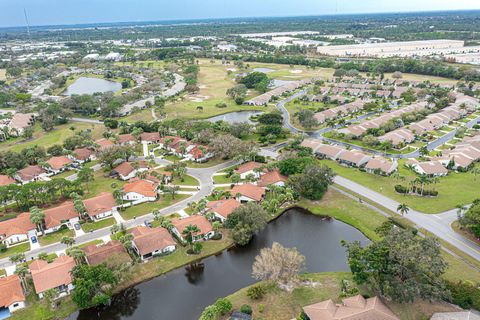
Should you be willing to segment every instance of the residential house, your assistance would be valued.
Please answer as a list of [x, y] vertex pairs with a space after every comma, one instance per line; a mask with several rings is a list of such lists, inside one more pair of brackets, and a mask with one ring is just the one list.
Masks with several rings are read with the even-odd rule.
[[157, 183], [146, 180], [141, 180], [137, 179], [124, 185], [124, 192], [123, 199], [127, 201], [156, 201], [158, 194], [158, 188], [159, 184]]
[[117, 144], [122, 145], [133, 145], [137, 142], [136, 141], [135, 137], [131, 134], [122, 134], [118, 135], [118, 140]]
[[244, 184], [242, 185], [238, 185], [234, 186], [230, 192], [232, 196], [242, 203], [250, 202], [254, 201], [255, 202], [259, 202], [264, 199], [265, 193], [265, 189], [256, 185], [250, 184]]
[[412, 161], [408, 161], [407, 163], [413, 166], [414, 171], [420, 174], [435, 177], [445, 176], [448, 174], [448, 170], [444, 167], [440, 161], [430, 161], [424, 162]]
[[151, 144], [160, 142], [160, 136], [159, 132], [155, 132], [147, 133], [149, 132], [145, 132], [140, 135], [140, 139], [142, 143]]
[[207, 213], [213, 213], [217, 219], [219, 219], [222, 223], [225, 222], [229, 215], [236, 209], [241, 206], [241, 203], [234, 199], [223, 199], [221, 200], [208, 202], [206, 206], [207, 210]]
[[208, 146], [195, 145], [192, 149], [188, 151], [188, 153], [185, 158], [200, 163], [205, 162], [214, 157], [214, 153], [210, 150]]
[[47, 176], [47, 174], [46, 170], [41, 167], [37, 165], [31, 165], [17, 171], [16, 175], [14, 176], [16, 180], [23, 184], [39, 180]]
[[121, 180], [125, 181], [133, 178], [136, 176], [137, 172], [141, 172], [146, 171], [149, 169], [148, 163], [145, 161], [134, 162], [124, 162], [119, 165], [112, 170], [112, 174], [118, 176]]
[[85, 148], [80, 148], [73, 150], [73, 152], [71, 156], [70, 154], [70, 158], [74, 161], [81, 164], [96, 159], [94, 152], [92, 150]]
[[85, 257], [88, 264], [93, 266], [101, 264], [107, 262], [115, 257], [120, 257], [121, 261], [130, 261], [131, 259], [122, 243], [116, 240], [112, 240], [104, 244], [99, 245], [91, 244], [81, 249], [85, 252]]
[[409, 130], [404, 128], [400, 128], [389, 132], [384, 135], [378, 138], [379, 142], [390, 141], [393, 146], [396, 147], [401, 146], [414, 142], [415, 138], [415, 135]]
[[116, 209], [117, 204], [112, 194], [105, 192], [101, 192], [98, 196], [84, 200], [83, 201], [86, 211], [89, 217], [94, 220], [99, 220], [105, 218], [110, 217]]
[[1, 278], [0, 279], [0, 314], [4, 315], [6, 310], [8, 310], [8, 313], [12, 313], [16, 311], [25, 307], [25, 300], [26, 300], [21, 283], [20, 279], [18, 275], [15, 274]]
[[60, 173], [68, 168], [68, 166], [72, 164], [72, 160], [66, 156], [54, 156], [56, 157], [52, 157], [45, 162], [49, 165], [45, 168], [50, 173], [55, 175]]
[[314, 154], [317, 150], [319, 146], [320, 147], [322, 145], [321, 141], [317, 139], [307, 138], [308, 139], [304, 139], [300, 145], [302, 147], [306, 148], [310, 148]]
[[75, 262], [73, 258], [66, 256], [60, 256], [50, 263], [46, 261], [38, 259], [33, 261], [29, 266], [35, 290], [41, 300], [44, 296], [45, 292], [51, 289], [55, 290], [57, 297], [68, 296], [73, 289], [71, 270], [75, 267]]
[[143, 262], [157, 255], [167, 254], [172, 252], [176, 250], [176, 243], [167, 229], [163, 228], [150, 228], [142, 226], [138, 226], [130, 230], [134, 237], [132, 241], [132, 245], [134, 250], [140, 257]]
[[79, 222], [79, 213], [75, 209], [73, 201], [67, 201], [56, 207], [44, 210], [45, 217], [44, 220], [45, 224], [45, 228], [44, 232], [47, 234], [57, 231], [63, 226], [67, 226], [68, 228], [73, 229], [74, 224]]
[[33, 113], [29, 113], [25, 114], [21, 113], [15, 113], [10, 121], [8, 125], [10, 135], [18, 137], [21, 136], [26, 128], [31, 126], [34, 124], [36, 115]]
[[194, 242], [202, 240], [207, 240], [211, 238], [214, 234], [214, 232], [210, 223], [204, 216], [200, 215], [192, 215], [188, 217], [181, 219], [177, 219], [172, 221], [173, 228], [171, 230], [174, 234], [184, 241], [186, 241], [185, 236], [182, 232], [188, 227], [186, 226], [192, 225], [197, 226], [200, 231], [197, 233], [193, 234], [193, 240]]
[[365, 165], [371, 158], [371, 156], [365, 154], [359, 151], [355, 150], [355, 151], [346, 150], [340, 154], [338, 158], [339, 163], [348, 166], [356, 167], [359, 168]]
[[400, 320], [378, 297], [374, 297], [366, 299], [359, 295], [343, 299], [342, 304], [337, 304], [330, 299], [317, 303], [303, 307], [304, 312], [307, 316], [309, 320], [359, 320], [363, 319], [367, 320]]
[[261, 168], [263, 164], [256, 162], [252, 161], [241, 164], [238, 167], [234, 172], [237, 174], [239, 174], [241, 179], [246, 179], [247, 176], [252, 175], [256, 178], [260, 178], [260, 173], [256, 171]]
[[31, 236], [36, 236], [36, 226], [30, 220], [30, 214], [27, 212], [19, 214], [16, 218], [0, 221], [0, 241], [8, 247], [18, 244], [22, 242], [28, 241]]
[[280, 173], [279, 170], [275, 169], [276, 170], [269, 171], [262, 175], [257, 183], [258, 186], [267, 188], [274, 185], [275, 186], [279, 186], [283, 187], [288, 179], [288, 178]]
[[113, 142], [110, 140], [103, 138], [98, 140], [97, 141], [96, 139], [95, 144], [99, 146], [95, 149], [99, 152], [102, 152], [107, 150], [112, 147], [115, 146], [114, 142]]
[[321, 144], [321, 145], [317, 147], [316, 152], [315, 152], [320, 158], [325, 159], [337, 160], [342, 153], [346, 151], [346, 150], [340, 147], [331, 145]]
[[16, 183], [15, 179], [7, 175], [0, 175], [0, 187], [9, 185], [14, 184]]
[[390, 161], [380, 156], [375, 156], [369, 160], [365, 167], [365, 169], [367, 172], [375, 174], [380, 173], [384, 175], [389, 175], [396, 171], [398, 167], [398, 163]]

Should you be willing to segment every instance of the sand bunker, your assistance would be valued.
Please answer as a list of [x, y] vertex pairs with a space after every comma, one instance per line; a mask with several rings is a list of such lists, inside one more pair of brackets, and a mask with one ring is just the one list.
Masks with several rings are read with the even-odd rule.
[[290, 73], [297, 74], [303, 73], [303, 70], [295, 69], [297, 70], [291, 70]]

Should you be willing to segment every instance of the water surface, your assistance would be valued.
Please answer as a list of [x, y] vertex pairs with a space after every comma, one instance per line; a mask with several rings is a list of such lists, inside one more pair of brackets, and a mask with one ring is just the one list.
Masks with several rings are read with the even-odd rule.
[[87, 77], [80, 77], [73, 83], [67, 88], [64, 94], [70, 96], [76, 94], [76, 95], [89, 94], [111, 92], [116, 92], [122, 89], [122, 85], [120, 83], [97, 78]]
[[207, 119], [207, 121], [214, 122], [220, 121], [224, 121], [230, 123], [230, 124], [243, 122], [247, 122], [251, 124], [253, 124], [253, 123], [250, 119], [251, 116], [258, 115], [262, 114], [264, 112], [258, 111], [238, 111], [236, 112], [232, 112], [212, 117]]

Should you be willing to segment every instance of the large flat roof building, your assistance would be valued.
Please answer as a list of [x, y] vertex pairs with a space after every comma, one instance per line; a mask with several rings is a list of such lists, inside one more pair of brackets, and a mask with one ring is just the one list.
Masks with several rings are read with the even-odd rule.
[[464, 41], [454, 40], [427, 40], [425, 41], [388, 42], [378, 43], [369, 43], [350, 45], [345, 45], [325, 46], [317, 48], [317, 53], [323, 55], [346, 57], [378, 57], [382, 58], [389, 57], [429, 56], [432, 55], [445, 55], [459, 53], [476, 52], [480, 52], [480, 46], [468, 47], [464, 47]]

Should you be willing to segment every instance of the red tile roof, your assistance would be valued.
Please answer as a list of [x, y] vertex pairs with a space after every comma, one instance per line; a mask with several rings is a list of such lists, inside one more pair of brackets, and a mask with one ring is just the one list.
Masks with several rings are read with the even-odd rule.
[[93, 153], [94, 152], [89, 149], [85, 148], [78, 148], [73, 151], [74, 155], [74, 157], [78, 160], [84, 161], [89, 159], [89, 158]]
[[95, 141], [96, 144], [99, 145], [99, 151], [103, 151], [115, 145], [114, 144], [112, 141], [103, 138]]
[[0, 175], [0, 186], [5, 186], [16, 183], [16, 181], [11, 177], [7, 175]]
[[240, 174], [248, 172], [260, 167], [263, 165], [260, 163], [251, 161], [240, 165], [235, 171], [238, 174]]
[[149, 133], [145, 132], [140, 135], [141, 142], [142, 141], [149, 141], [153, 142], [158, 141], [160, 140], [160, 136], [159, 132], [153, 132]]
[[7, 308], [14, 303], [19, 302], [25, 301], [25, 298], [21, 284], [20, 279], [17, 275], [11, 275], [0, 279], [0, 306]]
[[0, 222], [0, 235], [7, 237], [18, 234], [27, 234], [31, 230], [35, 230], [36, 226], [30, 221], [30, 214], [27, 212], [20, 214], [15, 218], [3, 221]]
[[177, 229], [180, 234], [182, 234], [183, 230], [189, 225], [195, 225], [200, 229], [199, 233], [194, 235], [206, 234], [212, 231], [213, 230], [211, 225], [209, 221], [203, 216], [199, 215], [193, 215], [183, 219], [177, 219], [172, 221], [173, 226]]
[[51, 228], [62, 225], [62, 221], [65, 221], [79, 216], [75, 209], [73, 201], [67, 201], [56, 207], [44, 210], [45, 218], [44, 217], [45, 224], [47, 228]]
[[244, 184], [242, 185], [237, 185], [229, 192], [233, 195], [231, 196], [237, 196], [235, 195], [240, 194], [249, 198], [256, 201], [260, 201], [262, 200], [264, 195], [265, 195], [265, 189], [262, 188], [258, 186], [251, 184]]
[[263, 187], [274, 184], [280, 182], [285, 182], [289, 179], [287, 177], [283, 175], [277, 170], [273, 170], [263, 174], [257, 184], [258, 186]]
[[113, 240], [102, 245], [98, 245], [92, 244], [87, 246], [82, 249], [85, 253], [88, 264], [93, 265], [97, 265], [103, 263], [107, 260], [114, 255], [121, 255], [129, 258], [129, 256], [121, 242]]
[[57, 157], [53, 157], [46, 161], [46, 163], [48, 163], [53, 170], [59, 170], [72, 163], [72, 161], [66, 156], [55, 156]]
[[161, 250], [168, 246], [176, 245], [176, 243], [170, 234], [166, 229], [162, 228], [150, 228], [142, 226], [139, 226], [132, 229], [131, 232], [134, 236], [133, 242], [139, 251], [140, 255], [145, 255], [153, 252], [157, 250]]
[[227, 219], [230, 214], [237, 208], [241, 206], [240, 202], [234, 199], [227, 199], [225, 200], [211, 201], [207, 203], [206, 207], [212, 212], [215, 212], [220, 215]]
[[128, 142], [135, 141], [135, 137], [131, 134], [122, 134], [118, 135], [118, 143], [120, 144], [124, 144], [122, 143]]
[[[112, 170], [123, 176], [127, 176], [132, 172], [135, 170], [133, 162], [124, 162], [122, 163]], [[138, 164], [138, 168], [148, 168], [148, 165], [146, 161], [140, 161], [136, 164]]]
[[116, 201], [111, 193], [103, 192], [97, 196], [83, 201], [85, 207], [88, 215], [92, 217], [105, 212], [112, 210], [116, 205]]
[[134, 192], [142, 195], [146, 197], [156, 197], [157, 195], [157, 190], [158, 184], [150, 182], [151, 181], [141, 180], [135, 180], [124, 185], [124, 191], [125, 193]]
[[51, 263], [41, 260], [35, 260], [29, 267], [32, 277], [36, 293], [38, 294], [62, 285], [67, 285], [72, 283], [71, 271], [75, 265], [74, 259], [67, 256], [60, 256]]
[[17, 171], [17, 175], [20, 177], [22, 181], [27, 181], [31, 180], [35, 178], [41, 174], [46, 172], [44, 169], [37, 165], [32, 165], [34, 166], [29, 166], [20, 170]]

